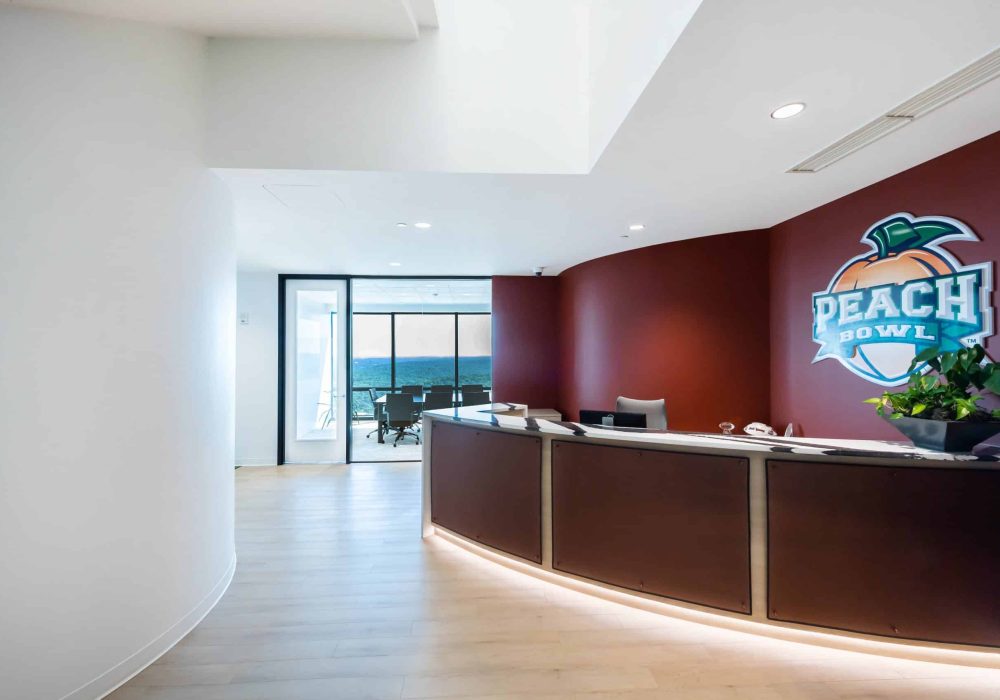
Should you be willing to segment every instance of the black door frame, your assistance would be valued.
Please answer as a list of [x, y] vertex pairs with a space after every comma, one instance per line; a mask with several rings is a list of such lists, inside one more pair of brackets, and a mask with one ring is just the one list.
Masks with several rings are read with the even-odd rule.
[[[333, 274], [278, 274], [278, 334], [277, 446], [276, 465], [285, 465], [285, 429], [286, 413], [285, 409], [286, 387], [285, 377], [286, 361], [285, 339], [286, 329], [286, 283], [290, 280], [344, 280], [347, 284], [346, 304], [347, 322], [346, 344], [347, 350], [343, 361], [347, 363], [346, 369], [347, 385], [347, 401], [350, 408], [353, 392], [352, 361], [352, 329], [353, 325], [352, 286], [351, 282], [356, 279], [446, 280], [491, 280], [492, 276], [458, 275], [355, 275]], [[349, 428], [346, 432], [346, 462], [351, 463], [352, 432]]]

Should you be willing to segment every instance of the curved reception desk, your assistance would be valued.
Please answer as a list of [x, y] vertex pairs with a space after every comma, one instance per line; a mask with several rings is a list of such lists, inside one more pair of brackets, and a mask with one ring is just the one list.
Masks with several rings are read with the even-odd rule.
[[913, 647], [1000, 652], [1000, 461], [928, 451], [890, 442], [715, 435], [588, 426], [526, 417], [525, 407], [510, 403], [424, 412], [424, 536], [442, 532], [466, 546], [575, 581], [588, 581], [604, 589], [775, 627], [826, 632], [849, 638], [904, 642]]

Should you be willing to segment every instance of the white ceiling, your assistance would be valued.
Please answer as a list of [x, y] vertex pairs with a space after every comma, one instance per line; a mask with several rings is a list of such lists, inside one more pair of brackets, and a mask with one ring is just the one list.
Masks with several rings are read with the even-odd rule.
[[[589, 175], [516, 175], [335, 171], [220, 171], [232, 187], [237, 207], [241, 267], [297, 272], [349, 272], [357, 274], [529, 274], [532, 266], [545, 265], [549, 273], [598, 256], [665, 241], [770, 226], [1000, 129], [1000, 80], [993, 81], [817, 174], [787, 174], [789, 167], [1000, 45], [1000, 3], [987, 0], [890, 0], [870, 1], [767, 0], [751, 3], [705, 0]], [[775, 106], [803, 100], [809, 107], [795, 119], [778, 121], [768, 118]], [[430, 221], [433, 229], [396, 228], [397, 222]], [[646, 231], [628, 234], [628, 224], [644, 222]]]
[[175, 27], [209, 36], [245, 36], [276, 37], [285, 36], [342, 37], [376, 39], [418, 39], [420, 27], [437, 27], [437, 19], [433, 0], [11, 0], [12, 4], [139, 21]]
[[532, 174], [587, 174], [701, 3], [695, 0], [435, 0], [440, 29], [412, 42], [228, 38], [213, 38], [207, 46], [208, 159], [216, 167]]

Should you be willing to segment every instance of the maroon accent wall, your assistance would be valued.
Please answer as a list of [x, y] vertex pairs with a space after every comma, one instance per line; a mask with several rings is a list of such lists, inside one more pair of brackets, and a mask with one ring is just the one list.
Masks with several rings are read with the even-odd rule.
[[[560, 408], [573, 420], [581, 408], [612, 408], [617, 394], [646, 398], [666, 397], [671, 429], [714, 430], [722, 419], [741, 425], [752, 420], [770, 421], [780, 431], [789, 421], [796, 425], [796, 435], [900, 440], [900, 434], [861, 402], [883, 390], [848, 371], [832, 358], [812, 364], [818, 346], [811, 340], [811, 293], [823, 290], [843, 263], [867, 250], [859, 238], [875, 222], [897, 212], [955, 217], [971, 227], [982, 241], [949, 243], [944, 246], [966, 264], [1000, 258], [1000, 131], [764, 231], [727, 234], [647, 247], [585, 262], [554, 278], [494, 277], [494, 381], [499, 399]], [[1000, 358], [1000, 339], [986, 345]]]
[[670, 429], [717, 432], [719, 423], [728, 419], [741, 426], [753, 420], [768, 421], [769, 402], [768, 313], [768, 231], [753, 231], [712, 236], [652, 246], [592, 260], [565, 270], [561, 275], [561, 404], [573, 420], [581, 408], [612, 409], [619, 394], [641, 399], [666, 398]]
[[[982, 242], [957, 242], [944, 245], [964, 263], [1000, 259], [1000, 133], [996, 133], [771, 228], [770, 290], [771, 308], [771, 419], [778, 427], [794, 421], [804, 435], [833, 437], [901, 439], [897, 431], [877, 418], [863, 399], [880, 394], [883, 389], [854, 375], [832, 358], [811, 364], [818, 347], [811, 339], [812, 312], [811, 293], [825, 289], [831, 277], [843, 263], [867, 249], [858, 241], [872, 223], [897, 212], [908, 212], [916, 216], [945, 215], [965, 222], [980, 236]], [[995, 340], [986, 347], [1000, 353], [1000, 341]]]
[[559, 399], [558, 383], [559, 379], [559, 277], [497, 276], [492, 281], [493, 347], [493, 374], [494, 400], [524, 403], [538, 408], [557, 408]]

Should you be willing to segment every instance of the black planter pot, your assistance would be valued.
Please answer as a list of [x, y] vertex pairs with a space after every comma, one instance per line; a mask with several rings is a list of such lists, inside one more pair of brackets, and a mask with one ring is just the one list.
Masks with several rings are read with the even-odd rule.
[[912, 441], [915, 446], [944, 452], [969, 452], [975, 446], [1000, 432], [1000, 421], [973, 422], [959, 421], [945, 421], [908, 417], [895, 419], [886, 418], [887, 421]]

